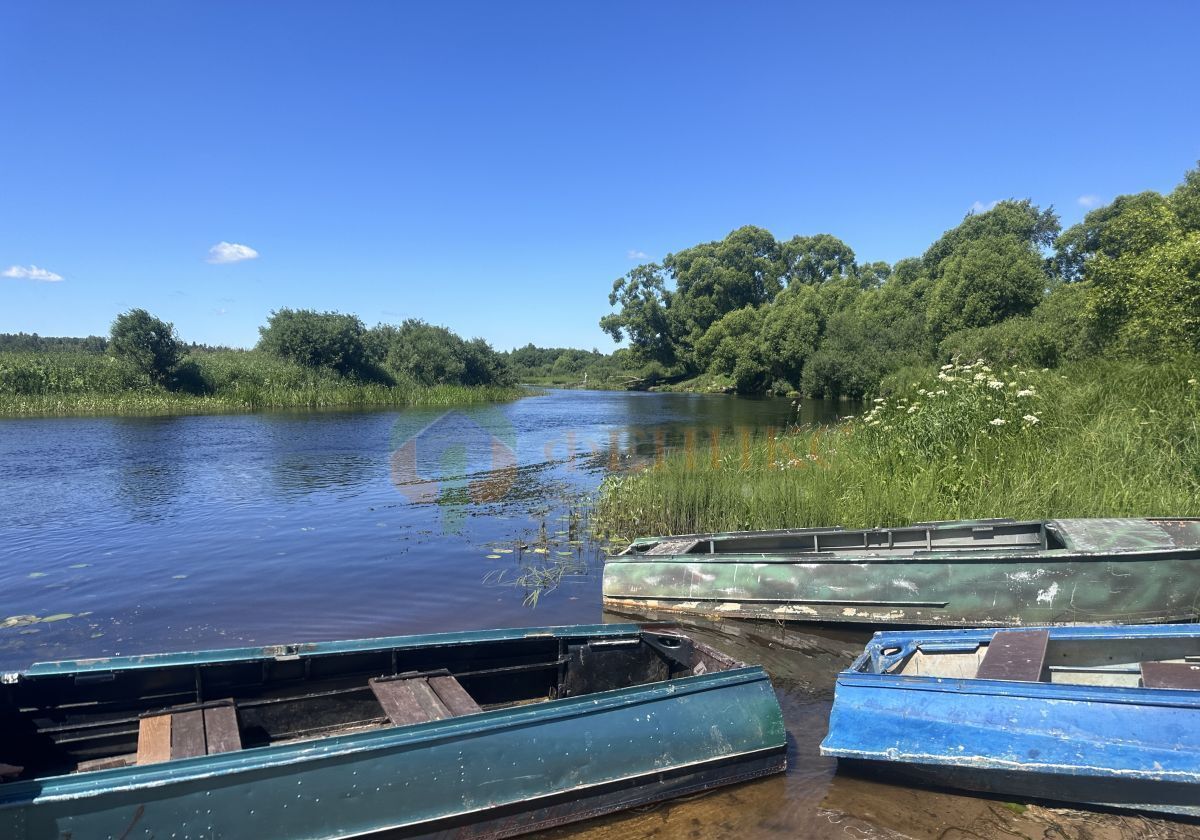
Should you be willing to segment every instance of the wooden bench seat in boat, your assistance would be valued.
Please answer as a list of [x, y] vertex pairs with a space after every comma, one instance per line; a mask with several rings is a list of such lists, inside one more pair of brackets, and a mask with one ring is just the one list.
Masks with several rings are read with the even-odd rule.
[[1152, 688], [1166, 688], [1200, 690], [1200, 664], [1185, 662], [1165, 662], [1149, 661], [1141, 663], [1141, 678], [1143, 687]]
[[994, 634], [976, 674], [976, 679], [986, 679], [1020, 681], [1040, 681], [1044, 670], [1049, 637], [1048, 629], [1032, 630], [1009, 630], [999, 631]]
[[369, 680], [370, 687], [393, 725], [400, 726], [476, 713], [482, 710], [454, 676], [446, 673], [434, 675], [400, 675], [392, 677], [380, 677]]
[[175, 759], [239, 750], [242, 746], [236, 708], [232, 698], [209, 703], [180, 707], [155, 714], [146, 715], [140, 718], [137, 757], [136, 762], [140, 765]]

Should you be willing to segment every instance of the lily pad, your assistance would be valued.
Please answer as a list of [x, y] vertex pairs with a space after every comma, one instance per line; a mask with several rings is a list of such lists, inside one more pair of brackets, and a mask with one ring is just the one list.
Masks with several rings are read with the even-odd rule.
[[486, 555], [486, 559], [490, 559], [492, 560], [497, 559], [501, 559], [502, 555], [493, 553]]
[[47, 616], [41, 619], [42, 623], [50, 623], [75, 617], [75, 615], [71, 613], [60, 613]]
[[47, 573], [43, 572], [32, 572], [28, 574], [28, 578], [39, 578], [47, 576]]

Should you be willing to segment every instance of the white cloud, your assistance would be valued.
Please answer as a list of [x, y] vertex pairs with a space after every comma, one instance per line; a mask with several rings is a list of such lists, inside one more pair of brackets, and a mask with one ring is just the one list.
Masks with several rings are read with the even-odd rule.
[[994, 200], [986, 204], [977, 200], [971, 205], [970, 212], [977, 214], [986, 212], [994, 208], [999, 202], [999, 200]]
[[638, 249], [629, 249], [626, 254], [627, 259], [634, 260], [641, 260], [650, 258], [648, 254]]
[[256, 250], [246, 245], [222, 241], [211, 247], [206, 261], [213, 264], [223, 264], [239, 262], [258, 258], [259, 254]]
[[7, 278], [32, 280], [36, 282], [58, 282], [64, 279], [61, 275], [31, 264], [27, 267], [14, 265], [3, 271], [0, 275]]
[[1100, 205], [1103, 201], [1099, 196], [1092, 194], [1085, 194], [1078, 197], [1077, 202], [1080, 206], [1087, 208], [1093, 208]]

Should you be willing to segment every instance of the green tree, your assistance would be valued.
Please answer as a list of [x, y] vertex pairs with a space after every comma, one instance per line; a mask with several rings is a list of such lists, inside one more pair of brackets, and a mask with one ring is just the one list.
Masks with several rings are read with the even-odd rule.
[[614, 282], [609, 298], [610, 306], [619, 307], [619, 311], [605, 316], [600, 321], [600, 327], [617, 342], [628, 339], [631, 352], [637, 365], [652, 361], [664, 366], [673, 366], [677, 361], [677, 337], [672, 334], [668, 311], [671, 305], [672, 295], [666, 288], [663, 266], [652, 263], [638, 266]]
[[108, 349], [114, 356], [127, 360], [157, 384], [167, 384], [177, 370], [183, 357], [183, 346], [176, 335], [173, 324], [165, 322], [153, 316], [144, 309], [133, 309], [119, 315], [111, 325]]
[[1045, 292], [1048, 281], [1042, 259], [1014, 235], [1000, 235], [963, 241], [940, 264], [940, 276], [931, 291], [927, 316], [931, 334], [938, 340], [952, 332], [966, 328], [986, 326], [1016, 315], [1028, 314], [1037, 304]]
[[812, 236], [796, 236], [781, 245], [781, 252], [785, 265], [783, 278], [787, 285], [799, 283], [813, 285], [852, 275], [857, 268], [854, 251], [843, 241], [829, 234], [819, 234]]
[[284, 308], [271, 313], [265, 326], [260, 327], [260, 349], [309, 367], [327, 367], [343, 375], [356, 374], [363, 375], [369, 371], [369, 360], [365, 338], [366, 331], [362, 323], [356, 316], [334, 312], [319, 312], [312, 310], [295, 310]]
[[998, 202], [992, 209], [982, 213], [969, 213], [958, 226], [946, 232], [927, 249], [922, 259], [924, 269], [934, 281], [940, 277], [950, 256], [969, 242], [1010, 237], [1021, 243], [1034, 255], [1053, 246], [1061, 228], [1057, 215], [1052, 208], [1042, 210], [1028, 200], [1010, 200]]

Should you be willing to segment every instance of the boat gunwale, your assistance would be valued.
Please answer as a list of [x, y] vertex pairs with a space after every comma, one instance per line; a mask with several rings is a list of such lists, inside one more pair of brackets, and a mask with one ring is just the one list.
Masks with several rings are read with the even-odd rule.
[[632, 622], [617, 624], [573, 625], [441, 633], [280, 644], [194, 651], [184, 651], [36, 662], [24, 670], [0, 674], [0, 682], [11, 683], [19, 680], [66, 676], [75, 673], [121, 671], [199, 665], [217, 665], [260, 660], [299, 659], [315, 656], [362, 653], [379, 650], [452, 647], [483, 643], [545, 639], [637, 636], [643, 632], [679, 632], [673, 629], [649, 627]]
[[15, 781], [0, 785], [0, 811], [36, 803], [71, 800], [103, 795], [113, 789], [128, 790], [159, 788], [174, 783], [229, 776], [242, 771], [257, 772], [356, 755], [415, 747], [608, 712], [743, 685], [771, 682], [762, 666], [743, 664], [733, 668], [577, 696], [394, 727], [388, 727], [175, 760], [151, 765], [136, 765]]
[[863, 551], [859, 553], [812, 552], [733, 553], [699, 554], [627, 554], [611, 555], [605, 558], [605, 564], [670, 563], [712, 564], [787, 564], [796, 565], [839, 564], [862, 565], [871, 564], [886, 565], [941, 564], [947, 562], [996, 564], [1018, 562], [1048, 561], [1056, 563], [1071, 562], [1104, 562], [1116, 559], [1179, 560], [1200, 559], [1200, 547], [1181, 547], [1109, 549], [1098, 551], [1080, 551], [1069, 549], [1053, 549], [1026, 551], [1024, 547], [973, 548], [958, 552], [953, 548], [931, 550], [920, 549], [908, 554]]
[[1057, 700], [1126, 705], [1172, 707], [1200, 709], [1200, 690], [1153, 688], [1126, 686], [1102, 686], [1062, 683], [895, 674], [885, 673], [864, 673], [847, 670], [838, 674], [836, 685], [891, 690], [931, 691], [949, 694], [1012, 697], [1026, 697], [1039, 700]]

